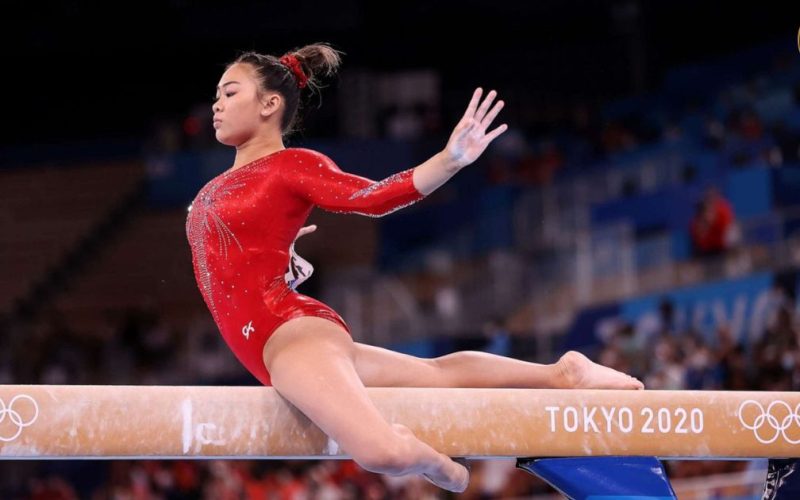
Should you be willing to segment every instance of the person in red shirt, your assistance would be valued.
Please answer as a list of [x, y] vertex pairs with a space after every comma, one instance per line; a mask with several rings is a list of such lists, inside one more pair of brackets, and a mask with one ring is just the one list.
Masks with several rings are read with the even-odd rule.
[[731, 245], [734, 239], [735, 229], [735, 222], [733, 210], [729, 202], [714, 188], [710, 188], [698, 204], [697, 212], [691, 223], [691, 237], [695, 256], [704, 256], [719, 255], [725, 252]]
[[506, 124], [487, 130], [503, 107], [503, 100], [492, 105], [497, 93], [476, 89], [444, 148], [426, 161], [378, 182], [342, 171], [330, 157], [308, 148], [285, 148], [283, 137], [294, 130], [303, 88], [316, 89], [318, 77], [335, 73], [340, 63], [339, 52], [324, 44], [313, 44], [277, 57], [251, 52], [244, 53], [227, 67], [220, 79], [213, 105], [215, 136], [220, 143], [237, 148], [233, 165], [202, 188], [190, 206], [186, 227], [197, 285], [224, 339], [241, 363], [264, 385], [270, 385], [311, 420], [361, 466], [370, 471], [393, 475], [421, 474], [443, 489], [460, 493], [466, 489], [469, 477], [468, 469], [420, 440], [405, 426], [389, 423], [373, 404], [364, 387], [513, 387], [642, 389], [641, 382], [625, 374], [594, 363], [578, 352], [567, 352], [556, 364], [544, 365], [478, 352], [458, 352], [434, 359], [423, 359], [352, 341], [346, 322], [328, 305], [295, 291], [292, 284], [309, 271], [301, 260], [292, 256], [291, 246], [313, 208], [380, 217], [423, 199], [468, 165], [476, 161], [492, 141], [507, 129]]

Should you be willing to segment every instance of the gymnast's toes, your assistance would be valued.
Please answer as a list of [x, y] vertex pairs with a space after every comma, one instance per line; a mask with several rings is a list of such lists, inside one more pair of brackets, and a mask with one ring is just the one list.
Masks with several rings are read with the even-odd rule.
[[633, 377], [613, 369], [594, 363], [581, 353], [574, 351], [569, 351], [562, 356], [556, 364], [557, 375], [560, 379], [558, 386], [566, 388], [589, 389], [643, 389], [643, 384]]

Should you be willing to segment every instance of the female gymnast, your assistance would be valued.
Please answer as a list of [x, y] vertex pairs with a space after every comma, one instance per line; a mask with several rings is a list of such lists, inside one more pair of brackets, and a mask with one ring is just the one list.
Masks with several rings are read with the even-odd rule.
[[284, 147], [284, 138], [294, 130], [303, 93], [318, 90], [321, 77], [334, 75], [340, 63], [340, 53], [326, 44], [312, 44], [277, 57], [247, 51], [227, 66], [221, 77], [212, 109], [216, 140], [236, 149], [234, 165], [204, 185], [190, 205], [186, 227], [197, 285], [223, 337], [241, 363], [264, 385], [270, 385], [315, 423], [364, 469], [389, 475], [420, 474], [443, 489], [458, 492], [465, 490], [470, 476], [466, 467], [419, 441], [407, 427], [388, 423], [371, 402], [364, 387], [474, 387], [642, 389], [641, 381], [593, 362], [577, 352], [567, 352], [554, 364], [544, 365], [473, 351], [459, 352], [433, 359], [418, 358], [352, 341], [346, 322], [327, 305], [293, 290], [310, 272], [310, 265], [294, 253], [294, 238], [314, 228], [300, 229], [314, 206], [330, 211], [379, 217], [421, 200], [479, 157], [491, 141], [506, 130], [506, 124], [487, 130], [504, 105], [491, 90], [482, 101], [482, 89], [477, 88], [444, 149], [423, 163], [378, 182], [341, 171], [331, 158], [312, 149]]

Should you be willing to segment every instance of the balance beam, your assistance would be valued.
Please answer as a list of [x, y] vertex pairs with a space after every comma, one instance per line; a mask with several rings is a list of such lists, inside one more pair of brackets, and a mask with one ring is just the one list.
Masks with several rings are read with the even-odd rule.
[[[389, 422], [406, 424], [418, 437], [448, 456], [477, 458], [512, 457], [656, 456], [666, 458], [776, 458], [800, 456], [800, 393], [778, 392], [569, 390], [397, 388], [370, 388], [367, 393]], [[344, 451], [271, 387], [195, 386], [0, 385], [0, 458], [227, 458], [314, 459], [348, 458]]]

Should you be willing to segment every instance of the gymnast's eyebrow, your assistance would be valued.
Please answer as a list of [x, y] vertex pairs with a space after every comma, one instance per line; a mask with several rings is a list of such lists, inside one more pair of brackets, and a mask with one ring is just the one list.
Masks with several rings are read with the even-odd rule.
[[227, 85], [235, 83], [240, 83], [237, 81], [230, 81], [225, 83], [220, 86], [219, 86], [216, 88], [226, 87]]

